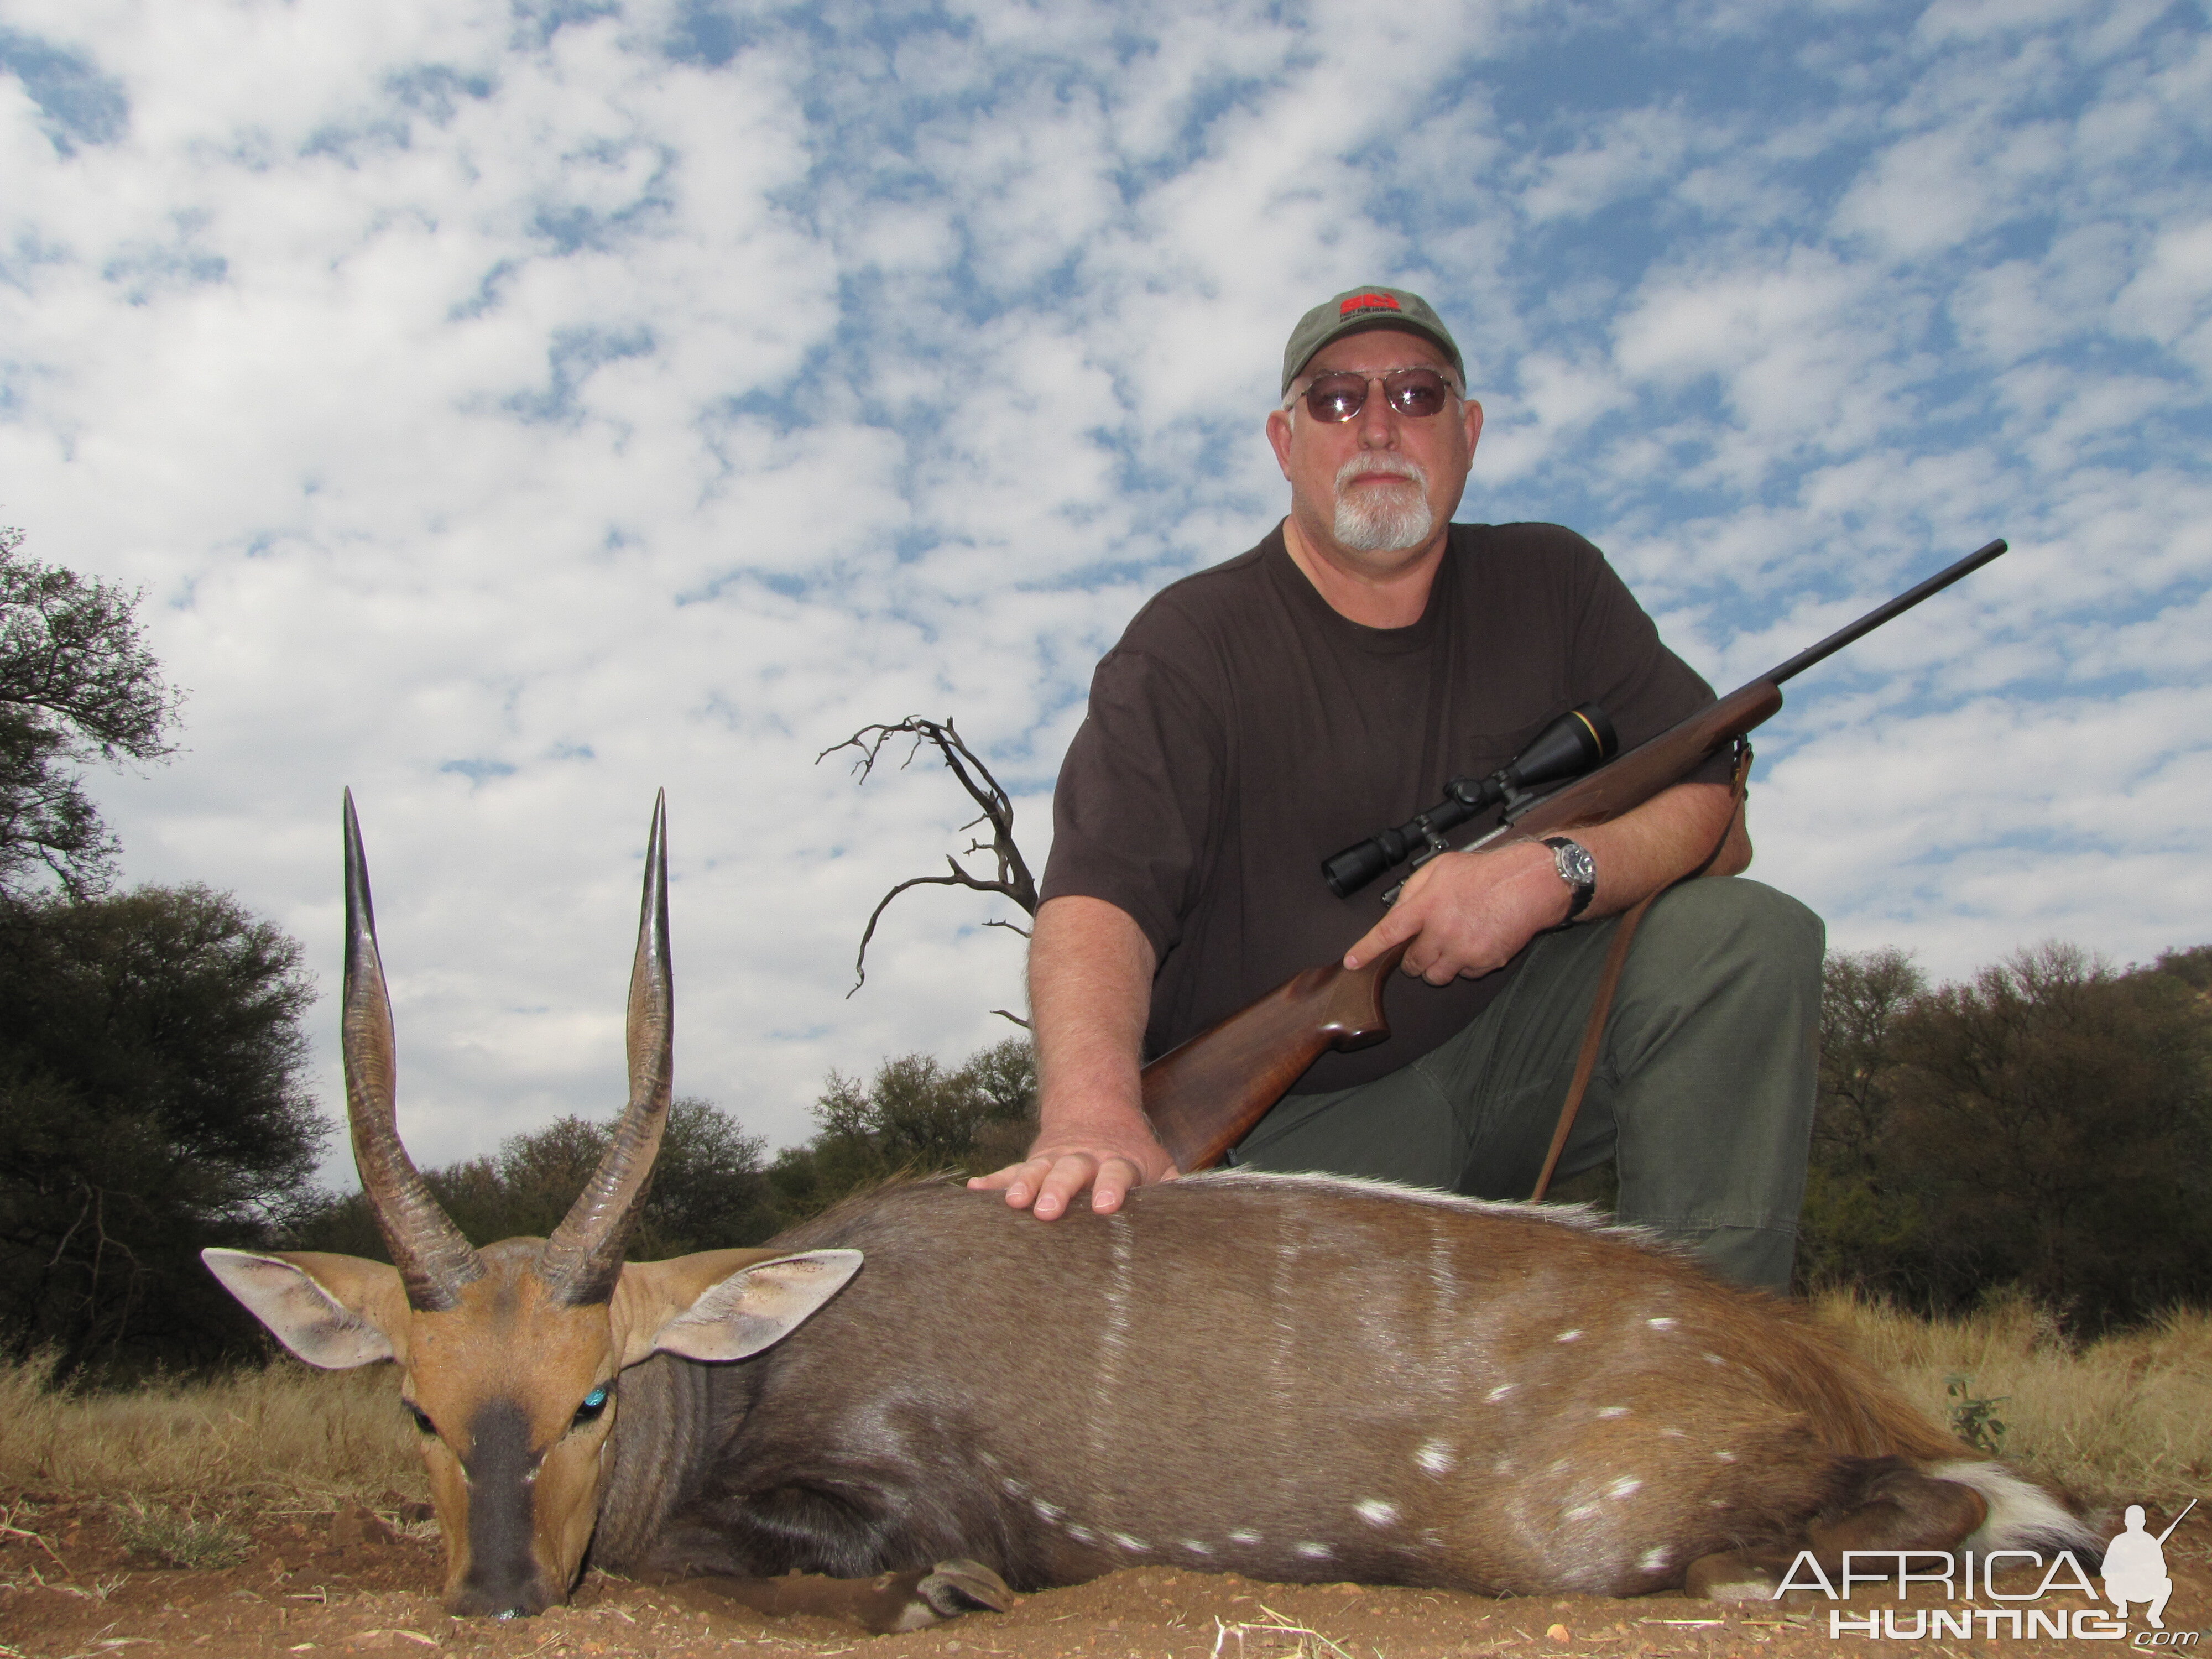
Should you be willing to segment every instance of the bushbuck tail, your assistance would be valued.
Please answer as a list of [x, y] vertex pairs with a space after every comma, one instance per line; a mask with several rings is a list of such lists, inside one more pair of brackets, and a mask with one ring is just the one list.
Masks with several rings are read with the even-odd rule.
[[[2094, 1556], [2095, 1537], [2052, 1496], [1939, 1431], [1792, 1305], [1718, 1283], [1675, 1250], [1567, 1209], [1486, 1203], [1341, 1178], [1220, 1172], [1139, 1189], [1120, 1212], [1040, 1224], [988, 1193], [917, 1181], [866, 1194], [757, 1249], [625, 1265], [622, 1248], [651, 1166], [670, 1096], [671, 1024], [663, 811], [656, 806], [629, 1014], [631, 1099], [605, 1162], [554, 1237], [471, 1248], [430, 1198], [393, 1129], [392, 1041], [359, 838], [348, 799], [345, 1054], [354, 1146], [396, 1267], [332, 1255], [208, 1251], [210, 1267], [296, 1354], [323, 1367], [394, 1360], [423, 1439], [457, 1612], [532, 1613], [565, 1595], [586, 1560], [650, 1577], [710, 1576], [753, 1606], [846, 1613], [876, 1629], [906, 1628], [1028, 1589], [1157, 1562], [1279, 1580], [1359, 1580], [1504, 1593], [1771, 1595], [1803, 1548], [1832, 1576], [1845, 1550], [2070, 1549]], [[853, 1583], [769, 1579], [795, 1571]]]

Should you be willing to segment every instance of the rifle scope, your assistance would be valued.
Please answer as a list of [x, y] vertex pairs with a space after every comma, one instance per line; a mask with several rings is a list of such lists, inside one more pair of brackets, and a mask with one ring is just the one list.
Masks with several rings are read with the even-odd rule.
[[1399, 827], [1386, 830], [1323, 860], [1322, 870], [1328, 886], [1339, 897], [1348, 897], [1408, 857], [1422, 859], [1449, 849], [1443, 835], [1491, 806], [1504, 803], [1510, 815], [1527, 799], [1530, 790], [1576, 777], [1613, 757], [1618, 747], [1614, 728], [1606, 713], [1595, 703], [1583, 703], [1553, 720], [1505, 766], [1485, 778], [1461, 777], [1446, 783], [1443, 800]]

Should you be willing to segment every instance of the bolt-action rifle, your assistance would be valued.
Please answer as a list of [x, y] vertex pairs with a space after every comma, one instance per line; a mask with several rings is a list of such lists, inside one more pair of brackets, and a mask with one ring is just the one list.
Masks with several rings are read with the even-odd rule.
[[[1184, 1173], [1212, 1167], [1249, 1132], [1322, 1052], [1369, 1048], [1390, 1036], [1382, 996], [1407, 946], [1402, 943], [1352, 971], [1338, 962], [1302, 971], [1261, 999], [1194, 1036], [1142, 1068], [1143, 1105], [1155, 1133]], [[1553, 769], [1540, 780], [1499, 775], [1490, 800], [1506, 804], [1507, 819], [1465, 849], [1500, 847], [1609, 820], [1643, 804], [1774, 714], [1783, 705], [1780, 684], [2007, 551], [2008, 543], [1996, 539], [1639, 746], [1545, 795], [1533, 795], [1524, 786], [1562, 775]], [[1438, 808], [1329, 860], [1323, 867], [1332, 885], [1345, 893], [1407, 857], [1433, 854], [1441, 821], [1456, 823], [1479, 808], [1450, 816], [1474, 793], [1459, 779]], [[1529, 755], [1546, 746], [1543, 735], [1514, 764], [1526, 774]], [[1595, 759], [1610, 744], [1584, 744], [1588, 759]]]

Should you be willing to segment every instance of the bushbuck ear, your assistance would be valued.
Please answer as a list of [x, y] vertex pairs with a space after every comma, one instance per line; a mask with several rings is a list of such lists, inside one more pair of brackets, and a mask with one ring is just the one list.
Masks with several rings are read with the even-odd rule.
[[398, 1273], [387, 1265], [344, 1255], [308, 1252], [269, 1255], [210, 1248], [200, 1254], [208, 1267], [289, 1350], [306, 1362], [324, 1369], [348, 1369], [399, 1357], [406, 1303]]
[[624, 1364], [633, 1364], [658, 1351], [702, 1361], [735, 1360], [765, 1349], [821, 1309], [860, 1268], [862, 1253], [848, 1249], [827, 1249], [793, 1255], [775, 1255], [757, 1250], [715, 1251], [653, 1263], [627, 1264], [621, 1292], [630, 1304]]

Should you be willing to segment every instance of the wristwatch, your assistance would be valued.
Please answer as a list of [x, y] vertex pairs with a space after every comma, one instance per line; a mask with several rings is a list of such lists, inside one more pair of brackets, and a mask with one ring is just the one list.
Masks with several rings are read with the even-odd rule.
[[1564, 836], [1546, 837], [1543, 844], [1553, 850], [1557, 874], [1571, 890], [1571, 905], [1563, 925], [1574, 921], [1589, 904], [1595, 890], [1596, 878], [1595, 864], [1588, 850], [1572, 839]]

